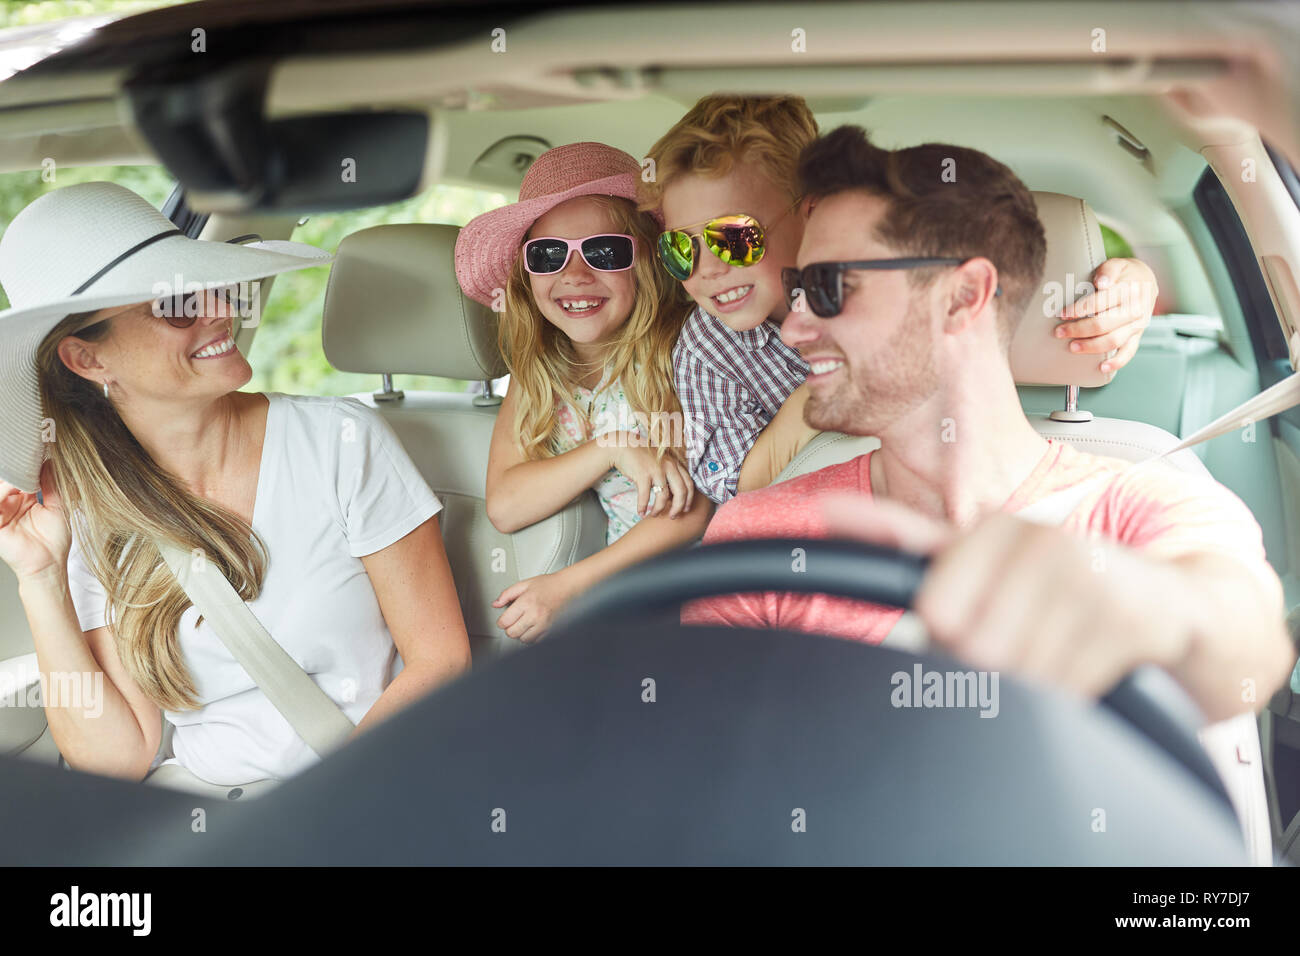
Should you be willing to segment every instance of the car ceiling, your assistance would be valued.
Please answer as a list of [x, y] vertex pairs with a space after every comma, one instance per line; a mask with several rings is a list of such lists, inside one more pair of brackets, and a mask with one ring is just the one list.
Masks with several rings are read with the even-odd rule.
[[[1082, 196], [1092, 203], [1100, 218], [1137, 243], [1159, 244], [1175, 240], [1180, 229], [1164, 208], [1185, 201], [1205, 165], [1204, 160], [1180, 141], [1177, 129], [1153, 97], [1038, 98], [890, 95], [848, 103], [811, 101], [823, 130], [846, 123], [863, 125], [878, 144], [893, 148], [930, 141], [950, 142], [983, 150], [1011, 165], [1032, 188]], [[444, 180], [475, 185], [474, 161], [495, 143], [508, 137], [538, 136], [552, 145], [591, 139], [609, 143], [639, 157], [688, 107], [674, 98], [650, 95], [631, 101], [502, 111], [460, 112], [446, 116], [448, 136]], [[1108, 115], [1142, 140], [1155, 157], [1150, 170], [1119, 145], [1117, 132], [1102, 121]]]
[[[231, 0], [164, 8], [100, 27], [0, 84], [0, 169], [32, 169], [49, 155], [68, 165], [156, 161], [121, 100], [122, 82], [139, 69], [214, 70], [242, 55], [267, 57], [288, 24], [301, 28], [291, 56], [277, 54], [265, 109], [276, 116], [344, 106], [400, 105], [428, 109], [437, 117], [425, 184], [437, 180], [489, 186], [474, 164], [489, 146], [509, 137], [537, 137], [552, 145], [594, 138], [639, 155], [703, 93], [719, 90], [798, 93], [808, 97], [824, 129], [846, 122], [863, 124], [883, 146], [939, 140], [982, 149], [1007, 162], [1034, 188], [1082, 195], [1103, 219], [1138, 244], [1171, 242], [1180, 228], [1165, 209], [1184, 203], [1204, 164], [1198, 146], [1255, 134], [1246, 119], [1214, 115], [1216, 99], [1203, 97], [1196, 117], [1170, 105], [1180, 87], [1213, 92], [1229, 78], [1244, 74], [1247, 88], [1267, 73], [1282, 100], [1270, 104], [1283, 146], [1295, 142], [1294, 75], [1280, 49], [1287, 34], [1265, 8], [1207, 3], [1167, 4], [802, 4], [735, 4], [577, 9], [572, 4], [535, 16], [536, 6], [344, 1], [263, 4]], [[202, 21], [217, 39], [244, 41], [238, 50], [205, 58], [188, 55], [190, 28]], [[509, 23], [507, 56], [486, 53], [488, 22]], [[1124, 149], [1109, 116], [1151, 150], [1145, 165]], [[1088, 47], [1093, 22], [1107, 27], [1111, 53], [1098, 59]], [[0, 36], [0, 64], [33, 40]], [[412, 17], [434, 17], [439, 30], [414, 31]], [[804, 56], [790, 53], [794, 30], [808, 37]], [[186, 54], [168, 64], [168, 50]]]

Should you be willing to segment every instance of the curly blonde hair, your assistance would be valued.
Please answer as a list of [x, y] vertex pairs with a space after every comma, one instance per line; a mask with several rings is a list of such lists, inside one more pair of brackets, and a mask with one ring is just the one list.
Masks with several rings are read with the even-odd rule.
[[768, 179], [796, 200], [798, 159], [801, 151], [818, 137], [818, 125], [804, 98], [796, 96], [751, 96], [731, 94], [713, 94], [702, 98], [650, 148], [647, 157], [654, 161], [654, 178], [647, 183], [644, 176], [638, 185], [638, 208], [646, 212], [659, 209], [665, 187], [677, 176], [689, 172], [711, 176], [727, 174], [738, 159], [754, 165]]

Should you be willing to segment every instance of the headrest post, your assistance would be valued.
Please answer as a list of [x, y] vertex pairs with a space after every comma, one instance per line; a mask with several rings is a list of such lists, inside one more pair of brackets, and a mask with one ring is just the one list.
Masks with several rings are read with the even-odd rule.
[[1056, 421], [1079, 423], [1093, 421], [1092, 412], [1078, 409], [1079, 385], [1066, 385], [1066, 391], [1065, 410], [1053, 410], [1048, 417]]
[[487, 407], [500, 405], [502, 402], [502, 397], [495, 394], [493, 387], [493, 381], [490, 379], [482, 379], [482, 394], [475, 395], [471, 403], [477, 407]]
[[392, 402], [404, 400], [404, 392], [401, 390], [394, 390], [393, 385], [393, 376], [389, 373], [382, 373], [382, 391], [378, 392], [372, 394], [372, 398], [377, 402]]

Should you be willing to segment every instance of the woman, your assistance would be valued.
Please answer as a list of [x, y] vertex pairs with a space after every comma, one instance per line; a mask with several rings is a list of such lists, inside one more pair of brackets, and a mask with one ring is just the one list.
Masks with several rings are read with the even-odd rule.
[[[17, 575], [43, 678], [66, 672], [102, 680], [103, 700], [87, 708], [47, 704], [49, 727], [62, 755], [73, 768], [139, 780], [157, 763], [163, 713], [175, 728], [173, 761], [208, 784], [232, 785], [293, 775], [317, 758], [192, 606], [153, 541], [168, 541], [220, 570], [274, 638], [361, 731], [468, 668], [468, 640], [436, 518], [441, 505], [379, 415], [354, 400], [238, 392], [251, 378], [250, 366], [234, 345], [237, 317], [226, 296], [179, 292], [239, 285], [328, 261], [326, 254], [292, 243], [264, 243], [262, 248], [190, 240], [143, 199], [111, 183], [88, 183], [51, 192], [27, 206], [0, 240], [0, 280], [15, 306], [0, 316], [0, 418], [0, 556]], [[396, 650], [405, 667], [391, 678]]]

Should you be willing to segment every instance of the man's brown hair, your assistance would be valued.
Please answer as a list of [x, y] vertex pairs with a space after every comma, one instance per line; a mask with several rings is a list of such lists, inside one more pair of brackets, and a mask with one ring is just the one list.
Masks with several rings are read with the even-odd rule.
[[[850, 190], [862, 190], [887, 200], [888, 210], [876, 229], [877, 237], [904, 255], [922, 257], [988, 258], [996, 267], [1002, 294], [998, 310], [999, 337], [1008, 348], [1016, 327], [1043, 276], [1046, 240], [1030, 191], [1009, 168], [981, 151], [953, 145], [931, 143], [891, 151], [871, 144], [863, 128], [843, 125], [809, 145], [801, 156], [797, 175], [803, 198], [819, 198]], [[933, 270], [916, 270], [911, 280], [923, 284], [935, 278]]]
[[816, 122], [804, 98], [793, 96], [752, 96], [729, 94], [714, 94], [703, 97], [653, 145], [646, 156], [655, 162], [653, 181], [639, 183], [639, 208], [648, 212], [659, 209], [664, 187], [680, 174], [693, 172], [711, 176], [727, 174], [738, 159], [752, 164], [776, 186], [788, 192], [792, 199], [797, 198], [796, 175], [800, 153], [819, 134]]

